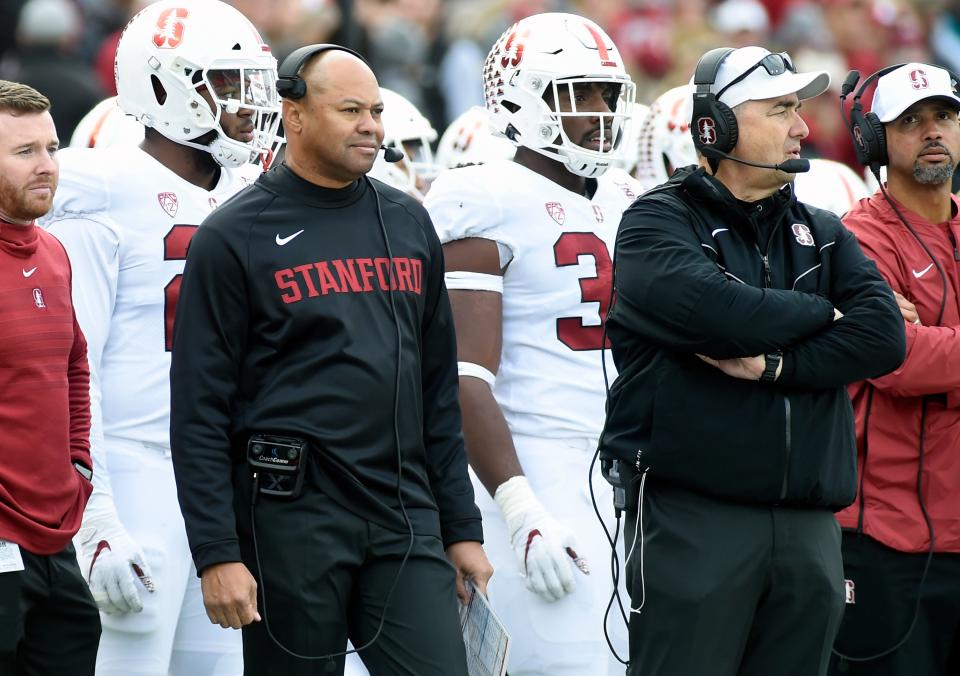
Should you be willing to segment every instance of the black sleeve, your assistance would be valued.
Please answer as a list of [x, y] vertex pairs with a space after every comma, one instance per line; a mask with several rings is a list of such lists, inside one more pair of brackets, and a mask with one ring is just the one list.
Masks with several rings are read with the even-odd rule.
[[212, 564], [241, 560], [234, 515], [229, 431], [231, 422], [230, 403], [238, 389], [241, 359], [244, 352], [249, 309], [244, 267], [236, 251], [218, 230], [204, 226], [197, 230], [190, 244], [176, 313], [171, 370], [171, 449], [179, 500], [189, 542], [198, 573]]
[[467, 469], [468, 464], [462, 433], [461, 414], [458, 401], [458, 379], [456, 342], [451, 309], [443, 279], [444, 271], [442, 248], [428, 216], [424, 214], [424, 230], [429, 240], [431, 254], [425, 278], [427, 283], [422, 333], [423, 424], [429, 482], [438, 506], [442, 539], [445, 547], [460, 541], [483, 541], [480, 513], [474, 502], [474, 495]]
[[815, 334], [832, 321], [834, 310], [830, 301], [816, 295], [786, 290], [760, 288], [729, 280], [704, 251], [689, 222], [689, 215], [656, 201], [640, 199], [623, 217], [618, 233], [616, 247], [616, 301], [610, 318], [628, 331], [658, 345], [682, 352], [701, 353], [716, 358], [744, 357], [765, 353]]
[[828, 388], [846, 385], [856, 381], [886, 374], [901, 364], [905, 358], [906, 342], [904, 323], [892, 291], [880, 274], [874, 262], [866, 257], [852, 233], [841, 225], [841, 232], [836, 242], [831, 269], [831, 301], [845, 315], [819, 334], [792, 346], [785, 352], [783, 369], [777, 384], [813, 388]]

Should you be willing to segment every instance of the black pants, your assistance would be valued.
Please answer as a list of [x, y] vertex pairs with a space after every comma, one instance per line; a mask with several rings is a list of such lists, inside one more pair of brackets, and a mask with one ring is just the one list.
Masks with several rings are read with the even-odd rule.
[[0, 573], [0, 675], [9, 676], [93, 676], [101, 630], [99, 613], [79, 568], [73, 546], [69, 544], [62, 552], [51, 555], [36, 555], [21, 549], [24, 571]]
[[466, 656], [460, 629], [454, 570], [447, 560], [440, 539], [430, 536], [415, 536], [413, 548], [386, 608], [385, 601], [410, 541], [409, 534], [390, 531], [350, 513], [315, 488], [307, 487], [298, 499], [286, 502], [260, 497], [256, 504], [256, 532], [261, 566], [256, 565], [252, 542], [241, 517], [241, 547], [245, 564], [257, 577], [259, 610], [264, 620], [243, 628], [245, 676], [343, 674], [345, 657], [328, 660], [310, 660], [295, 658], [276, 645], [266, 631], [267, 620], [274, 637], [295, 653], [314, 656], [345, 651], [348, 636], [357, 648], [366, 645], [376, 633], [382, 616], [386, 613], [382, 631], [374, 643], [358, 653], [372, 676], [403, 674], [414, 676], [467, 676]]
[[[843, 550], [845, 577], [853, 582], [854, 603], [847, 605], [835, 647], [838, 652], [854, 657], [870, 656], [892, 647], [905, 636], [916, 614], [916, 623], [904, 644], [889, 656], [865, 662], [852, 662], [833, 657], [830, 673], [835, 676], [955, 676], [960, 673], [960, 554], [936, 553], [922, 588], [918, 587], [927, 555], [922, 553], [903, 553], [889, 548], [867, 536], [844, 531]], [[920, 593], [919, 612], [916, 604]]]
[[[839, 529], [830, 510], [808, 510], [731, 504], [675, 488], [659, 487], [648, 478], [642, 502], [642, 538], [639, 534], [626, 570], [632, 608], [643, 607], [630, 615], [630, 676], [820, 676], [826, 673], [830, 652], [843, 610], [843, 581]], [[627, 550], [635, 540], [637, 513], [636, 505], [629, 513], [625, 533]]]

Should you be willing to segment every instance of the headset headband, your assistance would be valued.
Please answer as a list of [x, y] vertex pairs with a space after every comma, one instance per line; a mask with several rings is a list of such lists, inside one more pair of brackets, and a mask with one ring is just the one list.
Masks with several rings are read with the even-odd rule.
[[697, 93], [709, 94], [709, 87], [714, 85], [721, 65], [725, 58], [736, 49], [727, 47], [722, 47], [711, 50], [702, 56], [696, 67], [694, 77], [694, 83], [697, 88]]
[[327, 43], [321, 43], [301, 47], [295, 50], [284, 59], [278, 69], [277, 91], [282, 98], [297, 99], [302, 98], [306, 93], [306, 84], [299, 74], [304, 65], [315, 55], [327, 51], [336, 50], [346, 52], [355, 56], [365, 63], [367, 63], [363, 56], [351, 49], [343, 46]]

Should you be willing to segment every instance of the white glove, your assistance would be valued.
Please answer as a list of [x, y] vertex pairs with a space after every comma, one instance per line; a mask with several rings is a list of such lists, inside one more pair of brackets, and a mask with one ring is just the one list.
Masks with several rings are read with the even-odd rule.
[[585, 559], [579, 557], [576, 552], [577, 546], [573, 533], [566, 527], [551, 517], [533, 493], [525, 476], [514, 476], [496, 488], [494, 498], [504, 517], [511, 536], [511, 544], [521, 568], [525, 573], [527, 588], [548, 601], [557, 601], [575, 589], [575, 581], [572, 569], [573, 564], [584, 574], [589, 574], [589, 567]]
[[81, 527], [76, 536], [81, 552], [80, 556], [82, 571], [86, 576], [94, 600], [102, 611], [108, 614], [135, 612], [141, 612], [143, 605], [140, 596], [138, 581], [150, 594], [155, 591], [152, 573], [139, 546], [126, 532], [108, 496], [99, 495], [100, 500], [92, 496], [85, 510]]

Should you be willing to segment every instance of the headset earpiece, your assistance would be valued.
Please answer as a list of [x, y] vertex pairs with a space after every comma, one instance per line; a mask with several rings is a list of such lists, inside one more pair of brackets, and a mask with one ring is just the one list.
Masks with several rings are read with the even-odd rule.
[[300, 76], [300, 72], [304, 65], [315, 55], [322, 52], [333, 50], [345, 51], [352, 54], [366, 63], [365, 59], [357, 52], [349, 48], [333, 44], [324, 43], [304, 46], [299, 48], [286, 57], [278, 68], [277, 91], [280, 97], [294, 100], [302, 98], [306, 95], [307, 90], [306, 83]]
[[700, 150], [708, 146], [725, 153], [731, 152], [736, 145], [738, 138], [738, 126], [735, 114], [731, 108], [717, 98], [710, 90], [715, 83], [720, 66], [725, 58], [735, 50], [731, 48], [717, 48], [708, 52], [701, 57], [695, 70], [694, 79], [695, 90], [693, 96], [693, 107], [690, 127], [695, 147]]
[[850, 131], [857, 160], [863, 166], [873, 168], [873, 165], [884, 166], [888, 163], [887, 149], [884, 125], [873, 112], [869, 112], [864, 115], [858, 92], [850, 112]]

